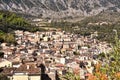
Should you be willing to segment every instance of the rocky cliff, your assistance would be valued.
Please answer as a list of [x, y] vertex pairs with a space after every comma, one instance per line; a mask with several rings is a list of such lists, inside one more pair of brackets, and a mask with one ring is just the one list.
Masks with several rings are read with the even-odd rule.
[[109, 11], [120, 12], [120, 0], [0, 0], [0, 9], [3, 10], [13, 11], [15, 12], [29, 14], [39, 16], [37, 15], [41, 15], [43, 17], [58, 18], [67, 17], [65, 16], [70, 17], [87, 16], [95, 15], [103, 11]]

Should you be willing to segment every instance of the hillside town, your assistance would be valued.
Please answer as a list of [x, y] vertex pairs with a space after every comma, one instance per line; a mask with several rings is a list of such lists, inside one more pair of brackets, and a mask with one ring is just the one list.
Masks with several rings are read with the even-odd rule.
[[79, 75], [81, 80], [87, 80], [87, 76], [88, 78], [89, 74], [93, 74], [94, 66], [94, 65], [98, 63], [97, 56], [98, 55], [102, 53], [107, 53], [111, 51], [111, 49], [110, 44], [106, 43], [107, 42], [102, 42], [94, 38], [97, 36], [97, 32], [93, 33], [89, 36], [83, 36], [76, 34], [74, 34], [59, 30], [55, 31], [39, 32], [32, 33], [32, 32], [16, 30], [15, 33], [15, 39], [17, 43], [16, 45], [5, 43], [1, 43], [0, 46], [0, 52], [4, 54], [2, 58], [0, 58], [0, 71], [2, 74], [6, 74], [10, 80], [61, 80], [60, 77], [64, 75], [68, 72], [70, 72]]

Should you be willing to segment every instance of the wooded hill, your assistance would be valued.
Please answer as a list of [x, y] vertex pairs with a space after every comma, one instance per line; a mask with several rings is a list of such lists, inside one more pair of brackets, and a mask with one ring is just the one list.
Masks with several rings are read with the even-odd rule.
[[14, 34], [13, 35], [14, 31], [14, 30], [18, 30], [29, 31], [34, 32], [40, 30], [38, 31], [44, 30], [37, 27], [33, 26], [27, 21], [22, 17], [17, 15], [14, 13], [6, 11], [0, 11], [0, 42], [4, 42], [15, 43]]

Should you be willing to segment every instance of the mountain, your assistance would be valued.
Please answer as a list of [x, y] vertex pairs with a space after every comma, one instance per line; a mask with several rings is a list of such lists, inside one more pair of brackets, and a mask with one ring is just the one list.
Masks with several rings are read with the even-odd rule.
[[88, 16], [90, 16], [95, 15], [103, 11], [109, 11], [116, 12], [120, 12], [120, 0], [0, 0], [0, 8], [1, 10], [5, 10], [12, 11], [20, 13], [29, 14], [37, 16], [41, 16], [46, 18], [50, 17], [51, 18], [57, 18], [70, 17], [74, 18], [72, 17]]

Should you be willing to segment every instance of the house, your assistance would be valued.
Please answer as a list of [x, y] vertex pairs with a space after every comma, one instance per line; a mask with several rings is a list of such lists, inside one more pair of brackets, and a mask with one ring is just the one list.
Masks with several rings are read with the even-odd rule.
[[22, 63], [15, 61], [17, 62], [12, 62], [12, 67], [17, 68], [19, 68], [21, 64]]
[[63, 39], [65, 42], [70, 42], [71, 40], [71, 38], [69, 37], [67, 37]]
[[49, 41], [49, 37], [47, 36], [42, 39], [45, 41]]
[[2, 68], [2, 70], [1, 74], [3, 74], [7, 75], [10, 80], [13, 80], [12, 76], [14, 71], [16, 68], [10, 67], [6, 67]]
[[70, 48], [69, 44], [63, 44], [63, 49], [65, 49]]
[[11, 55], [13, 52], [13, 50], [9, 48], [1, 50], [7, 55]]
[[51, 79], [52, 80], [56, 80], [55, 77], [55, 72], [52, 72], [48, 73], [48, 75]]
[[80, 78], [84, 80], [85, 80], [85, 73], [86, 73], [84, 69], [80, 68]]
[[36, 64], [30, 63], [26, 63], [28, 64], [23, 64], [18, 68], [14, 71], [13, 78], [13, 80], [40, 80], [41, 78], [40, 73], [41, 75], [41, 72], [39, 68], [37, 68]]
[[65, 64], [66, 59], [64, 58], [60, 58], [60, 63]]
[[12, 67], [12, 62], [10, 61], [5, 59], [1, 59], [0, 62], [0, 68], [3, 67]]
[[29, 80], [29, 78], [27, 74], [15, 74], [12, 76], [12, 80]]
[[5, 48], [3, 47], [5, 47], [7, 43], [1, 43], [1, 47]]

